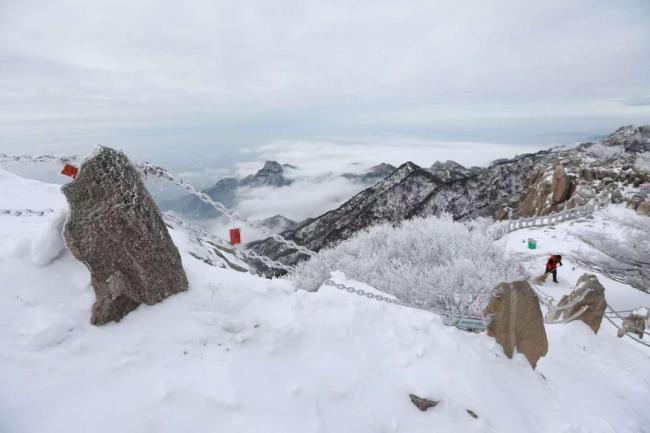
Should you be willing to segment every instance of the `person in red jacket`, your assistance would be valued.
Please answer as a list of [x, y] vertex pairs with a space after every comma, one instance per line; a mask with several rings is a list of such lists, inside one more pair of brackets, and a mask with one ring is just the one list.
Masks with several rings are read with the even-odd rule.
[[552, 273], [553, 277], [553, 282], [558, 283], [557, 276], [557, 269], [558, 265], [562, 267], [562, 256], [560, 255], [552, 255], [548, 260], [546, 264], [546, 268], [545, 273]]

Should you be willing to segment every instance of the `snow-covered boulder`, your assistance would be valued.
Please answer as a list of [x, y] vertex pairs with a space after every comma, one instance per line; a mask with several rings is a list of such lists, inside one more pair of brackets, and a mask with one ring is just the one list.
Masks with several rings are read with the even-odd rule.
[[75, 180], [65, 185], [62, 189], [70, 205], [70, 215], [64, 229], [65, 242], [71, 253], [88, 267], [91, 273], [91, 280], [96, 296], [91, 322], [96, 325], [119, 320], [143, 303], [150, 305], [159, 302], [169, 296], [187, 289], [188, 283], [178, 250], [173, 243], [157, 207], [144, 186], [137, 172], [123, 153], [103, 147], [83, 164]]
[[507, 357], [512, 358], [515, 352], [524, 354], [534, 369], [539, 359], [548, 352], [548, 343], [544, 326], [544, 322], [538, 299], [528, 281], [501, 282], [496, 288], [484, 312], [486, 316], [492, 317], [487, 329], [487, 334], [495, 338], [502, 347]]
[[567, 318], [572, 316], [585, 306], [590, 307], [576, 318], [581, 320], [587, 324], [596, 334], [600, 327], [607, 305], [605, 297], [605, 289], [594, 274], [583, 274], [578, 280], [575, 288], [570, 294], [563, 297], [558, 304], [558, 309], [571, 304], [572, 306], [561, 311], [562, 317]]

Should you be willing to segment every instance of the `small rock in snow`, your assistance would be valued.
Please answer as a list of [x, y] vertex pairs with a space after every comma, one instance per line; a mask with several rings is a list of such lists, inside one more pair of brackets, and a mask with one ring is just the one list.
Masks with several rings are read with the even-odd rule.
[[435, 407], [438, 403], [439, 405], [439, 401], [432, 400], [424, 398], [419, 397], [413, 394], [409, 395], [411, 401], [419, 410], [424, 412], [430, 408]]

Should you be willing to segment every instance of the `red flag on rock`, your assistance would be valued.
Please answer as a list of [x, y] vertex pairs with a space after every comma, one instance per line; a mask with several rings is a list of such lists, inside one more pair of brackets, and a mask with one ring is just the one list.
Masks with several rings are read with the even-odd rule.
[[76, 178], [77, 175], [79, 170], [76, 166], [69, 164], [65, 164], [61, 172], [64, 175], [72, 178], [72, 179]]

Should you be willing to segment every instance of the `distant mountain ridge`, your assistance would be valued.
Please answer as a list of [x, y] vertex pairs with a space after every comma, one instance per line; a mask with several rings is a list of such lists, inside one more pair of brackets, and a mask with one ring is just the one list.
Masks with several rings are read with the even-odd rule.
[[[223, 178], [210, 187], [203, 190], [209, 197], [231, 208], [236, 207], [238, 199], [239, 188], [250, 188], [271, 187], [280, 188], [290, 186], [297, 178], [287, 176], [287, 173], [298, 168], [290, 164], [281, 164], [276, 161], [266, 161], [261, 169], [255, 173], [242, 178], [231, 177]], [[191, 218], [201, 219], [218, 217], [218, 213], [210, 206], [193, 196], [184, 196], [176, 200], [163, 201], [159, 204], [162, 209], [177, 212]], [[394, 166], [382, 163], [359, 173], [345, 173], [340, 176], [365, 185], [371, 185], [387, 176], [395, 170]], [[293, 226], [284, 224], [288, 227]]]
[[[583, 204], [599, 195], [607, 198], [623, 196], [615, 181], [637, 187], [650, 179], [650, 177], [633, 167], [638, 153], [650, 151], [650, 127], [627, 126], [620, 129], [606, 138], [600, 145], [623, 153], [612, 160], [601, 161], [590, 155], [597, 150], [591, 142], [572, 149], [551, 149], [495, 161], [486, 168], [466, 168], [452, 161], [434, 163], [428, 170], [410, 162], [403, 164], [385, 179], [359, 193], [338, 208], [298, 225], [295, 229], [282, 233], [284, 237], [315, 251], [334, 245], [375, 224], [388, 223], [398, 224], [405, 219], [450, 213], [455, 219], [469, 219], [481, 216], [498, 218], [540, 215]], [[250, 243], [248, 246], [257, 252], [288, 264], [295, 264], [305, 258], [271, 238]], [[566, 197], [558, 203], [554, 201], [555, 180], [551, 183], [557, 165], [561, 166], [562, 173], [569, 171], [562, 179]], [[593, 167], [585, 172], [586, 165]]]

